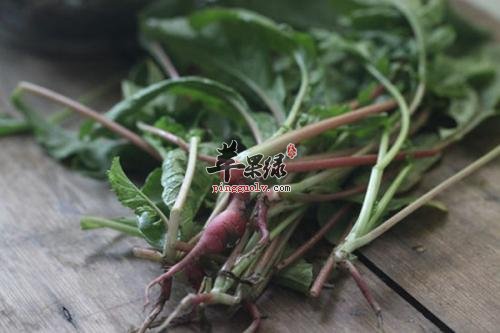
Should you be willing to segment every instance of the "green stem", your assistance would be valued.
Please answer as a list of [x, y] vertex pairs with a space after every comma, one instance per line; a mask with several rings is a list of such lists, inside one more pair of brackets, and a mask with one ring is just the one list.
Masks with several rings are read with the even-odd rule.
[[398, 189], [410, 171], [413, 166], [409, 165], [403, 168], [384, 194], [377, 205], [370, 219], [365, 227], [360, 231], [360, 235], [364, 235], [373, 228], [374, 224], [379, 220], [387, 208], [390, 202], [396, 193]]
[[156, 262], [160, 262], [161, 263], [163, 259], [161, 252], [158, 251], [153, 249], [148, 248], [134, 247], [133, 246], [132, 251], [133, 255], [137, 258], [144, 259]]
[[[247, 252], [240, 257], [234, 266], [231, 272], [234, 276], [239, 277], [258, 259], [264, 248], [265, 247], [257, 245], [255, 241], [252, 247], [252, 239], [258, 240], [259, 237], [252, 237], [248, 243], [245, 249]], [[274, 239], [284, 231], [289, 226], [300, 219], [306, 208], [300, 208], [290, 214], [270, 232], [270, 240]], [[233, 284], [234, 280], [230, 278], [225, 278], [218, 277], [214, 284], [214, 291], [221, 292], [227, 291]]]
[[365, 226], [368, 222], [372, 213], [373, 207], [378, 194], [383, 175], [383, 169], [380, 165], [380, 162], [385, 158], [389, 141], [389, 136], [388, 131], [385, 131], [382, 136], [380, 145], [377, 165], [375, 165], [372, 169], [362, 207], [359, 216], [352, 229], [346, 238], [346, 242], [348, 242], [356, 239], [360, 230], [363, 230]]
[[31, 130], [31, 125], [26, 120], [11, 118], [4, 118], [0, 117], [0, 137], [4, 136], [8, 136], [27, 132]]
[[408, 135], [409, 131], [410, 123], [410, 112], [407, 104], [404, 98], [398, 89], [377, 69], [372, 65], [367, 65], [367, 70], [376, 78], [383, 84], [387, 91], [389, 91], [394, 98], [398, 104], [401, 116], [401, 122], [400, 131], [395, 141], [392, 146], [383, 159], [378, 165], [382, 170], [389, 165], [401, 148]]
[[343, 251], [349, 253], [369, 243], [384, 233], [413, 212], [427, 203], [439, 194], [493, 160], [500, 157], [500, 145], [499, 145], [473, 163], [447, 179], [420, 197], [412, 203], [394, 215], [379, 226], [364, 236], [360, 237], [350, 244], [345, 244], [339, 247], [338, 251]]
[[407, 104], [404, 98], [397, 88], [375, 67], [367, 63], [366, 68], [391, 94], [398, 104], [401, 116], [400, 124], [400, 131], [395, 141], [390, 149], [386, 152], [389, 136], [388, 132], [384, 133], [384, 137], [382, 138], [381, 147], [379, 151], [379, 160], [372, 170], [368, 186], [360, 214], [353, 228], [346, 238], [344, 243], [349, 244], [353, 243], [360, 236], [362, 231], [366, 230], [368, 224], [373, 213], [373, 208], [379, 189], [384, 170], [393, 160], [397, 155], [408, 135], [410, 124], [410, 112]]
[[[174, 144], [183, 150], [189, 153], [189, 144], [181, 138], [174, 134], [165, 130], [152, 126], [151, 126], [139, 121], [136, 126], [141, 130], [145, 132], [150, 133], [159, 137], [170, 143]], [[198, 154], [197, 157], [200, 160], [206, 162], [210, 164], [216, 164], [216, 158], [214, 157], [202, 154]]]
[[235, 296], [224, 293], [214, 292], [213, 291], [209, 293], [191, 294], [184, 297], [184, 298], [176, 308], [168, 317], [157, 329], [158, 333], [164, 331], [169, 325], [180, 313], [189, 309], [190, 307], [199, 305], [200, 304], [220, 304], [230, 306], [238, 305], [241, 301], [241, 297], [239, 295]]
[[189, 150], [189, 156], [185, 175], [180, 189], [171, 212], [168, 226], [167, 239], [165, 243], [164, 254], [168, 261], [173, 262], [175, 259], [175, 244], [177, 240], [179, 227], [182, 217], [182, 213], [188, 194], [190, 190], [195, 171], [197, 158], [197, 151], [199, 139], [197, 136], [190, 139]]
[[305, 64], [304, 58], [300, 52], [294, 52], [294, 58], [300, 70], [301, 78], [301, 83], [297, 94], [291, 109], [289, 113], [287, 118], [281, 127], [272, 137], [276, 137], [286, 132], [287, 130], [292, 128], [295, 123], [298, 114], [302, 103], [305, 97], [309, 84], [309, 77], [306, 65]]
[[277, 236], [282, 233], [285, 229], [295, 221], [300, 218], [300, 216], [304, 213], [305, 209], [306, 208], [300, 208], [293, 212], [289, 215], [280, 223], [272, 230], [270, 232], [270, 240], [272, 240]]
[[87, 216], [81, 219], [80, 225], [83, 230], [87, 230], [99, 228], [109, 228], [126, 234], [131, 236], [143, 238], [144, 237], [137, 227], [134, 227], [130, 225], [113, 220], [99, 217]]
[[409, 23], [412, 29], [415, 36], [417, 46], [418, 54], [418, 73], [420, 81], [412, 101], [409, 108], [411, 114], [413, 114], [421, 103], [425, 93], [426, 88], [427, 76], [427, 70], [426, 47], [424, 37], [424, 33], [420, 24], [415, 18], [414, 14], [410, 12], [410, 10], [407, 6], [404, 1], [396, 0], [391, 0], [391, 3], [405, 16]]

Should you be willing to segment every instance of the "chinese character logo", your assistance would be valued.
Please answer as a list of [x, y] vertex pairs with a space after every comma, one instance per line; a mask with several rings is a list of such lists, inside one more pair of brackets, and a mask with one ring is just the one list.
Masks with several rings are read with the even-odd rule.
[[244, 170], [244, 174], [243, 172], [244, 177], [253, 179], [262, 177], [262, 172], [259, 170], [261, 170], [263, 166], [260, 162], [262, 160], [263, 156], [262, 154], [258, 154], [247, 157], [247, 166]]
[[207, 172], [211, 174], [217, 172], [224, 171], [224, 180], [227, 184], [231, 179], [230, 169], [244, 169], [243, 174], [244, 178], [255, 179], [261, 178], [265, 180], [270, 177], [281, 179], [287, 175], [286, 166], [284, 162], [285, 157], [292, 159], [296, 157], [297, 153], [297, 150], [294, 144], [290, 143], [287, 147], [286, 155], [283, 153], [279, 153], [272, 156], [267, 156], [264, 160], [264, 155], [260, 154], [257, 154], [246, 157], [246, 166], [242, 163], [240, 163], [234, 159], [237, 155], [237, 142], [233, 139], [230, 145], [223, 143], [221, 148], [216, 149], [219, 154], [216, 158], [216, 165], [211, 167], [206, 168]]
[[223, 143], [221, 148], [217, 149], [218, 153], [215, 166], [206, 168], [207, 172], [210, 174], [224, 170], [224, 181], [229, 183], [230, 179], [230, 170], [235, 168], [238, 169], [244, 169], [245, 165], [241, 163], [237, 163], [234, 159], [237, 154], [237, 142], [234, 140], [232, 140], [231, 144]]

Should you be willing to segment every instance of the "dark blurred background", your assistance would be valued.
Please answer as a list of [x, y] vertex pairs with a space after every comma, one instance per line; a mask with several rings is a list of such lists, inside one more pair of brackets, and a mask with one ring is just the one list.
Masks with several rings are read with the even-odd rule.
[[137, 18], [137, 14], [141, 8], [152, 1], [146, 0], [0, 0], [0, 30], [1, 38], [15, 44], [46, 52], [85, 54], [104, 52], [117, 47], [121, 49], [133, 48], [136, 43], [135, 33]]

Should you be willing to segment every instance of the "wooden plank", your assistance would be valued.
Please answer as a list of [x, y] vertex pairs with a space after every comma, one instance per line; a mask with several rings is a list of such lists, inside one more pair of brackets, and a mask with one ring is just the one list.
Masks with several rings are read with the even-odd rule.
[[[485, 167], [438, 198], [448, 206], [450, 211], [447, 215], [437, 214], [427, 210], [416, 213], [363, 251], [364, 255], [437, 316], [455, 330], [469, 332], [497, 332], [500, 325], [500, 236], [500, 164], [498, 160]], [[463, 142], [447, 151], [444, 159], [438, 168], [431, 173], [421, 185], [421, 191], [431, 188], [473, 161], [483, 153], [500, 143], [499, 131], [500, 119], [489, 121], [475, 131]], [[470, 10], [466, 7], [459, 8], [467, 8], [461, 12], [479, 18], [477, 10]], [[491, 19], [480, 19], [481, 24], [491, 27], [493, 23]]]
[[[449, 213], [446, 215], [424, 210], [416, 213], [362, 251], [364, 255], [437, 316], [454, 329], [464, 331], [498, 332], [500, 307], [500, 163], [495, 161], [437, 198], [449, 207]], [[496, 120], [481, 127], [468, 139], [448, 152], [439, 168], [430, 173], [421, 186], [422, 190], [430, 188], [471, 162], [490, 147], [500, 143], [499, 133], [500, 121]]]
[[[142, 318], [143, 286], [161, 271], [157, 264], [131, 259], [129, 251], [133, 244], [142, 245], [142, 240], [119, 237], [112, 231], [98, 231], [84, 232], [79, 230], [78, 219], [84, 213], [108, 216], [126, 214], [115, 200], [105, 183], [91, 180], [64, 168], [45, 156], [29, 137], [4, 139], [0, 153], [0, 187], [2, 191], [0, 206], [0, 223], [3, 241], [0, 247], [0, 260], [3, 264], [3, 272], [0, 276], [0, 331], [43, 332], [58, 331], [105, 332], [122, 332], [138, 324]], [[333, 292], [326, 291], [322, 301], [309, 300], [303, 296], [277, 288], [268, 291], [259, 302], [263, 312], [269, 319], [264, 321], [262, 332], [301, 332], [311, 328], [316, 332], [347, 331], [370, 332], [376, 329], [377, 321], [351, 279], [340, 278]], [[384, 309], [384, 323], [387, 332], [410, 331], [436, 331], [435, 327], [363, 267], [362, 269]], [[241, 331], [250, 322], [245, 314], [241, 314], [229, 322], [216, 321], [217, 332]], [[185, 288], [175, 288], [176, 292], [170, 310], [185, 292]], [[195, 324], [177, 331], [195, 331]], [[71, 314], [71, 323], [64, 315], [64, 308]]]
[[[29, 136], [2, 139], [0, 146], [0, 229], [2, 236], [0, 259], [3, 268], [0, 277], [0, 331], [36, 332], [124, 332], [139, 324], [144, 315], [141, 311], [144, 285], [160, 272], [159, 265], [130, 258], [131, 245], [143, 245], [142, 240], [120, 237], [113, 231], [98, 231], [84, 232], [79, 230], [78, 221], [82, 214], [113, 216], [127, 213], [117, 202], [105, 183], [90, 179], [69, 170], [47, 157]], [[376, 328], [376, 320], [351, 279], [340, 279], [336, 288], [331, 292], [326, 292], [321, 301], [308, 300], [303, 296], [274, 287], [267, 291], [258, 304], [269, 318], [263, 322], [263, 332], [329, 332], [333, 330], [341, 332], [373, 332]], [[18, 80], [26, 79], [41, 83], [72, 96], [78, 96], [102, 80], [101, 76], [118, 69], [98, 62], [52, 60], [29, 55], [0, 45], [0, 70], [3, 74], [0, 89], [3, 93], [2, 104], [7, 107], [6, 94], [13, 89]], [[385, 310], [384, 325], [386, 332], [407, 332], [436, 331], [435, 327], [369, 272], [361, 267], [375, 293]], [[250, 323], [247, 314], [241, 313], [231, 320], [216, 320], [214, 332], [239, 332]], [[170, 310], [185, 292], [184, 288], [176, 288]], [[178, 332], [198, 331], [195, 325], [174, 330]]]

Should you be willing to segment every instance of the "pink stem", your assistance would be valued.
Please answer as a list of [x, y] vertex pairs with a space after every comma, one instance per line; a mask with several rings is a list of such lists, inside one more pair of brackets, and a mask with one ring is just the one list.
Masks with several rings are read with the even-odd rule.
[[351, 275], [355, 281], [358, 287], [369, 304], [375, 313], [379, 322], [380, 327], [382, 323], [382, 314], [381, 307], [375, 299], [368, 285], [363, 277], [356, 267], [348, 260], [341, 262], [348, 270]]
[[27, 82], [21, 82], [18, 86], [22, 89], [32, 93], [49, 99], [53, 101], [66, 106], [72, 109], [76, 112], [97, 122], [108, 129], [129, 141], [134, 145], [145, 151], [158, 160], [162, 160], [162, 159], [158, 152], [137, 134], [123, 126], [82, 104], [58, 93], [49, 89]]
[[281, 237], [279, 236], [272, 240], [270, 244], [256, 265], [255, 270], [254, 268], [254, 273], [256, 276], [260, 276], [273, 257], [276, 253], [280, 244]]
[[161, 66], [171, 79], [176, 79], [180, 77], [178, 72], [172, 62], [170, 58], [165, 52], [164, 50], [159, 43], [155, 42], [150, 43], [150, 48], [153, 54]]
[[[365, 165], [372, 165], [377, 162], [378, 154], [368, 154], [370, 155], [358, 156], [349, 156], [332, 158], [315, 160], [301, 161], [299, 160], [286, 163], [286, 170], [289, 172], [307, 172], [317, 170], [321, 170], [333, 168], [349, 167]], [[406, 158], [425, 158], [433, 156], [439, 153], [440, 150], [433, 149], [429, 150], [423, 150], [411, 152], [402, 152], [397, 155], [394, 160], [402, 160]]]
[[335, 258], [335, 257], [330, 255], [323, 266], [315, 280], [310, 290], [310, 295], [313, 297], [318, 297], [326, 281], [329, 277], [332, 271], [336, 265]]
[[291, 143], [297, 144], [302, 141], [309, 139], [329, 130], [348, 124], [353, 123], [374, 114], [392, 110], [397, 106], [397, 103], [393, 100], [383, 102], [366, 106], [356, 110], [337, 116], [326, 119], [286, 133], [257, 145], [249, 149], [247, 153], [251, 154], [255, 152], [269, 155], [280, 151], [286, 147]]
[[319, 160], [331, 158], [340, 157], [348, 155], [352, 155], [359, 150], [358, 146], [353, 148], [350, 148], [336, 151], [334, 152], [330, 152], [314, 154], [308, 155], [301, 157], [297, 160], [304, 161], [315, 160]]
[[251, 324], [245, 331], [245, 333], [254, 333], [258, 331], [260, 325], [262, 320], [262, 316], [260, 312], [255, 303], [247, 301], [243, 303], [246, 309], [250, 314], [253, 320]]

